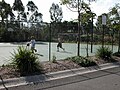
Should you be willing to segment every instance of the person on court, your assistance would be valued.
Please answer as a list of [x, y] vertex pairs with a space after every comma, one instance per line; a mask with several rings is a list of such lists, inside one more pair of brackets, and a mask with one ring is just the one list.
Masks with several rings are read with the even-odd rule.
[[36, 53], [37, 51], [35, 48], [35, 44], [36, 42], [34, 36], [31, 36], [31, 41], [28, 43], [27, 44], [28, 47], [31, 43], [31, 49], [34, 54], [34, 50]]
[[58, 38], [57, 50], [57, 52], [59, 52], [59, 48], [63, 49], [64, 52], [66, 50], [62, 47], [62, 43], [61, 38]]

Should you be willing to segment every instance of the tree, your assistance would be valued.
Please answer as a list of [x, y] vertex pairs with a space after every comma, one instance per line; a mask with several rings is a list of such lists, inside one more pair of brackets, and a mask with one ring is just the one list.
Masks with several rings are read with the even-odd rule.
[[[81, 27], [81, 22], [80, 24], [81, 20], [80, 11], [83, 10], [88, 11], [86, 10], [90, 10], [90, 8], [86, 6], [89, 6], [83, 2], [85, 1], [83, 0], [60, 0], [62, 4], [67, 6], [68, 4], [68, 7], [71, 11], [76, 12], [78, 12], [78, 49], [77, 54], [79, 57], [80, 53], [80, 39], [81, 29], [80, 31]], [[94, 1], [96, 0], [88, 0], [89, 2]], [[72, 8], [77, 9], [75, 11], [71, 9]]]
[[[71, 2], [76, 1], [78, 0], [60, 0], [62, 4], [71, 4]], [[86, 0], [90, 2], [93, 1], [97, 1], [95, 0]]]
[[[87, 49], [86, 47], [87, 53], [87, 57], [88, 55], [88, 44], [91, 40], [91, 52], [92, 54], [93, 42], [93, 18], [97, 15], [94, 13], [90, 11], [92, 10], [88, 9], [86, 10], [85, 8], [85, 12], [81, 13], [81, 19], [82, 17], [81, 22], [81, 29], [82, 27], [81, 32], [82, 30], [81, 34], [84, 34], [82, 35], [87, 34], [87, 41], [86, 39], [87, 43]], [[91, 39], [89, 36], [91, 33]], [[87, 7], [88, 7], [88, 6], [87, 5]]]
[[2, 24], [4, 21], [4, 19], [8, 19], [9, 15], [11, 17], [9, 18], [14, 18], [14, 13], [13, 15], [12, 9], [10, 5], [10, 4], [7, 3], [3, 0], [2, 1], [1, 3], [0, 1], [0, 15], [2, 19]]
[[[20, 21], [23, 21], [23, 17], [25, 13], [25, 11], [24, 13], [25, 8], [21, 0], [15, 0], [13, 4], [12, 9], [17, 12], [16, 18], [14, 22], [15, 24], [14, 28], [15, 27], [18, 29], [16, 30], [21, 30], [19, 29], [23, 27], [23, 23]], [[19, 37], [21, 32], [23, 35], [22, 30], [20, 31], [16, 31], [20, 33], [18, 35]], [[19, 40], [21, 39], [20, 37]], [[25, 20], [25, 19], [24, 18], [24, 20]]]
[[[28, 10], [27, 13], [27, 20], [28, 24], [30, 21], [31, 23], [35, 22], [38, 24], [43, 21], [42, 18], [43, 15], [42, 14], [38, 12], [38, 8], [34, 3], [33, 1], [28, 1], [27, 5], [26, 5]], [[38, 22], [39, 23], [37, 23], [37, 22]]]
[[54, 22], [61, 22], [62, 18], [63, 18], [62, 9], [61, 7], [58, 6], [60, 5], [52, 3], [52, 6], [51, 6], [49, 11], [50, 13], [51, 20]]
[[34, 3], [33, 1], [28, 1], [28, 4], [26, 5], [28, 10], [27, 12], [27, 16], [28, 22], [34, 22], [35, 21], [35, 17], [38, 13], [38, 8]]
[[43, 20], [42, 19], [42, 15], [43, 17], [42, 13], [40, 13], [36, 12], [35, 15], [35, 21], [38, 22], [42, 22]]
[[22, 15], [25, 9], [21, 0], [15, 0], [12, 7], [15, 12], [16, 10], [18, 14], [17, 18], [18, 22], [20, 19], [20, 15]]
[[[12, 9], [10, 5], [10, 4], [7, 3], [3, 0], [2, 1], [1, 3], [0, 1], [0, 15], [1, 19], [0, 26], [0, 36], [1, 38], [0, 39], [3, 40], [3, 35], [6, 39], [6, 35], [5, 35], [7, 32], [8, 23], [8, 19], [10, 19], [14, 18], [14, 13], [13, 15]], [[7, 35], [7, 37], [8, 37], [8, 36]]]
[[[51, 23], [54, 28], [51, 32], [53, 35], [53, 36], [57, 36], [57, 34], [59, 31], [59, 25], [61, 25], [61, 22], [63, 17], [62, 8], [58, 6], [60, 5], [52, 3], [52, 5], [49, 10], [51, 19], [52, 21], [52, 23]], [[57, 30], [57, 28], [58, 28], [58, 29]]]
[[115, 22], [117, 23], [113, 25], [114, 29], [118, 30], [118, 38], [119, 38], [118, 42], [119, 40], [118, 45], [118, 51], [120, 54], [120, 18], [118, 10], [120, 9], [120, 4], [116, 4], [115, 6], [111, 8], [109, 14], [111, 16], [109, 16], [111, 20], [111, 22]]

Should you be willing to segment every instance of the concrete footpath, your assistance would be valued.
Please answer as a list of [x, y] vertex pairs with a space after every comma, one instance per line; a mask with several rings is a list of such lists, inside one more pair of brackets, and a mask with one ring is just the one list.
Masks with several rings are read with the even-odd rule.
[[[32, 76], [26, 77], [17, 78], [2, 80], [4, 81], [0, 80], [0, 90], [49, 90], [50, 87], [50, 90], [55, 90], [57, 89], [53, 89], [51, 88], [58, 87], [63, 85], [72, 84], [70, 83], [75, 83], [88, 80], [95, 78], [96, 78], [112, 74], [116, 72], [120, 72], [119, 66], [120, 68], [120, 62], [116, 62], [118, 63], [109, 63], [98, 66], [96, 66], [85, 68], [80, 68], [68, 70], [56, 72], [50, 73], [39, 75]], [[94, 90], [92, 89], [85, 89], [88, 90]], [[80, 90], [78, 89], [73, 89], [76, 90]], [[68, 89], [64, 89], [62, 90], [66, 90]]]

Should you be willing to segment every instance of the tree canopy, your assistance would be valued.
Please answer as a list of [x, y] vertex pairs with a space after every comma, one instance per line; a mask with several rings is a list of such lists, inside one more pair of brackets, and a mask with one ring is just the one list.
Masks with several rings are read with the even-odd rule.
[[61, 21], [63, 17], [63, 14], [61, 6], [60, 8], [58, 4], [52, 3], [52, 5], [49, 10], [51, 19], [53, 22], [61, 22]]

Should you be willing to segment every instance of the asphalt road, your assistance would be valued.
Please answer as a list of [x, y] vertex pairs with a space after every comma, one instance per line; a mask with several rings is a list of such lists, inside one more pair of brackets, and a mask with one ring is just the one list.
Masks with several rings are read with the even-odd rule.
[[46, 89], [37, 89], [40, 90], [120, 90], [120, 66], [119, 68], [115, 68], [107, 70], [97, 72], [89, 74], [83, 75], [90, 78], [89, 79], [76, 82], [71, 83], [69, 84], [61, 85], [54, 87], [53, 87]]
[[[41, 83], [36, 83], [24, 85], [13, 87], [7, 89], [10, 90], [120, 90], [120, 66], [118, 67], [112, 68], [110, 69], [97, 71], [90, 73], [83, 74], [69, 77], [57, 80], [49, 81]], [[3, 90], [7, 90], [5, 89], [0, 89]]]

